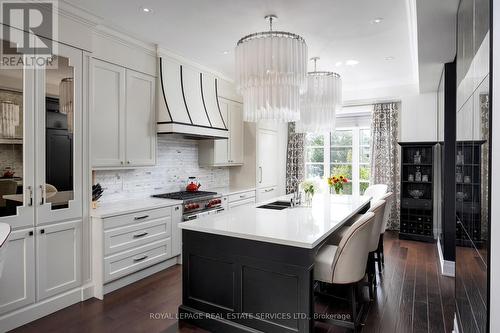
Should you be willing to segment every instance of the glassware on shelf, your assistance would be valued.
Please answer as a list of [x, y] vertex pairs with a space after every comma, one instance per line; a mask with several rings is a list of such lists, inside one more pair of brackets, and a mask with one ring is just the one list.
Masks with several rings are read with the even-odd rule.
[[421, 182], [422, 180], [422, 175], [420, 169], [420, 167], [417, 167], [416, 170], [415, 177], [415, 181], [417, 182]]
[[457, 155], [456, 160], [457, 165], [463, 165], [464, 163], [464, 156], [462, 151], [458, 151]]
[[417, 150], [414, 156], [414, 164], [420, 164], [422, 159], [421, 157], [422, 157], [419, 150]]
[[427, 175], [422, 175], [422, 182], [428, 182], [429, 180], [429, 176]]
[[457, 167], [456, 170], [456, 183], [462, 183], [463, 181], [463, 174], [461, 168]]
[[463, 182], [466, 183], [471, 183], [471, 177], [469, 176], [464, 176], [463, 178]]
[[413, 182], [414, 180], [414, 175], [413, 174], [409, 174], [408, 177], [408, 181]]

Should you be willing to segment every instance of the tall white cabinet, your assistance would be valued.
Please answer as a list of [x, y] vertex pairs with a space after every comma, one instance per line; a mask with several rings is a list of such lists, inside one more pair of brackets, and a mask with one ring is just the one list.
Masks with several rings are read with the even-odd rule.
[[[14, 100], [23, 101], [19, 106], [19, 125], [23, 128], [22, 137], [16, 138], [20, 152], [16, 174], [21, 179], [12, 191], [2, 193], [2, 203], [0, 207], [0, 221], [10, 224], [13, 230], [9, 239], [3, 273], [0, 283], [0, 332], [17, 325], [28, 317], [23, 317], [22, 308], [37, 314], [36, 306], [54, 296], [63, 298], [68, 295], [81, 298], [81, 266], [82, 226], [85, 190], [83, 185], [85, 161], [83, 98], [86, 91], [84, 83], [84, 70], [88, 65], [88, 56], [80, 50], [61, 44], [58, 48], [57, 68], [0, 69], [0, 80], [3, 88], [8, 88]], [[68, 304], [66, 299], [52, 304]], [[1, 144], [0, 149], [14, 149]], [[58, 154], [48, 154], [55, 149]], [[52, 122], [54, 115], [59, 121]], [[0, 131], [0, 136], [6, 135]]]
[[91, 109], [91, 135], [92, 167], [96, 169], [119, 168], [129, 168], [155, 165], [156, 157], [155, 82], [155, 77], [100, 60], [92, 59], [92, 68], [93, 86]]

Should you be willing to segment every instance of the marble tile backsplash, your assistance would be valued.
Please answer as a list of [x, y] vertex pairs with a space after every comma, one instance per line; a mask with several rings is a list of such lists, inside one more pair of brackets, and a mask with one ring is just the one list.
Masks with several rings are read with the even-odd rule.
[[147, 197], [151, 194], [183, 190], [189, 176], [196, 176], [204, 189], [229, 186], [229, 168], [206, 168], [198, 166], [198, 142], [170, 136], [158, 136], [157, 166], [153, 167], [125, 170], [96, 171], [96, 182], [100, 183], [105, 190], [100, 202], [110, 202], [128, 199]]

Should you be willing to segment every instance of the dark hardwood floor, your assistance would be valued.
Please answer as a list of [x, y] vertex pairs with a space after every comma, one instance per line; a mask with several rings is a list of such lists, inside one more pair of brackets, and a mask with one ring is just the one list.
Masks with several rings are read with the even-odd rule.
[[[453, 327], [454, 301], [454, 278], [442, 277], [439, 273], [437, 250], [435, 244], [423, 243], [398, 239], [396, 233], [387, 233], [385, 240], [385, 269], [378, 285], [375, 301], [370, 303], [362, 332], [428, 332], [432, 333], [451, 332]], [[175, 316], [181, 300], [181, 266], [175, 266], [131, 285], [106, 295], [104, 301], [92, 299], [69, 307], [14, 330], [13, 332], [50, 332], [59, 333], [82, 332], [158, 332], [171, 333], [206, 332], [193, 326], [183, 324], [179, 326]], [[340, 302], [322, 299], [317, 299], [316, 312], [348, 313], [339, 307]], [[327, 333], [345, 332], [345, 330], [317, 323], [316, 332]], [[151, 316], [165, 317], [159, 319]]]

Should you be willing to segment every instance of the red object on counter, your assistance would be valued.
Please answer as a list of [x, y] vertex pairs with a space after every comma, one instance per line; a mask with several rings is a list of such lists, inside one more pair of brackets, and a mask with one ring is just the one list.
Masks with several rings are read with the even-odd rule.
[[190, 192], [194, 192], [198, 191], [201, 186], [201, 185], [196, 179], [196, 177], [189, 177], [188, 179], [188, 183], [186, 187], [186, 191]]

